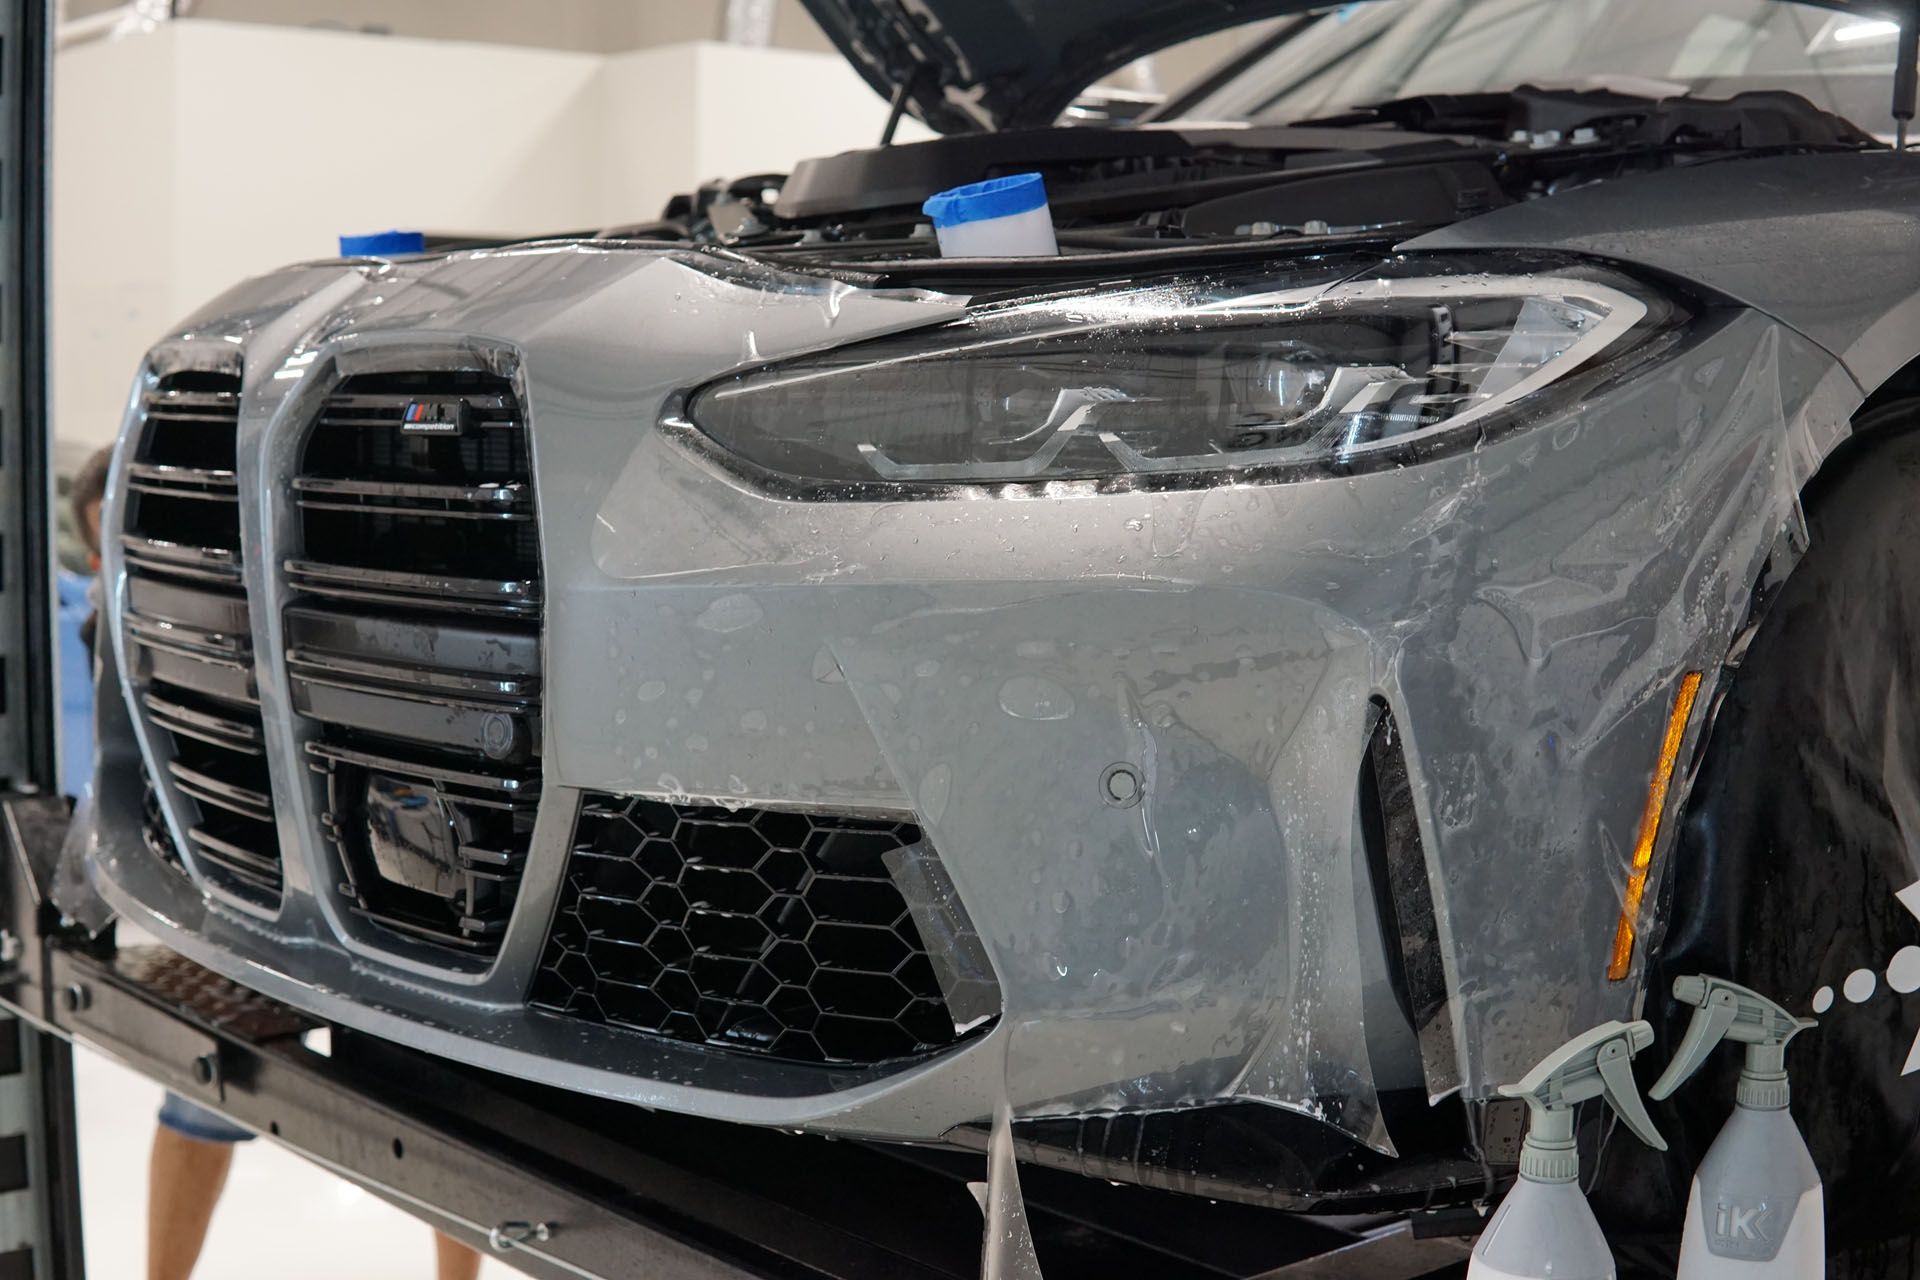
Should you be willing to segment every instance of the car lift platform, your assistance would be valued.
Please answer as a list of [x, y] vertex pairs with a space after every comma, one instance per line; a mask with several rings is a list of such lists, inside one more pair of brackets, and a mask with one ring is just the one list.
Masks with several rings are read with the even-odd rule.
[[[526, 1083], [334, 1027], [318, 1037], [320, 1024], [155, 946], [123, 947], [67, 932], [32, 890], [33, 866], [51, 866], [47, 845], [64, 827], [64, 802], [14, 800], [4, 806], [6, 911], [0, 914], [0, 1002], [15, 1020], [46, 1124], [36, 1163], [56, 1194], [37, 1264], [20, 1276], [80, 1278], [69, 1041], [98, 1049], [521, 1270], [542, 1277], [645, 1277], [649, 1280], [843, 1280], [972, 1280], [979, 1272], [983, 1216], [968, 1183], [985, 1177], [983, 1156], [838, 1140], [677, 1116]], [[1465, 1240], [1416, 1234], [1407, 1219], [1318, 1219], [1102, 1182], [1067, 1173], [1023, 1166], [1021, 1183], [1047, 1280], [1255, 1280], [1437, 1280], [1464, 1275]], [[0, 1094], [6, 1086], [7, 1023], [0, 1021]]]

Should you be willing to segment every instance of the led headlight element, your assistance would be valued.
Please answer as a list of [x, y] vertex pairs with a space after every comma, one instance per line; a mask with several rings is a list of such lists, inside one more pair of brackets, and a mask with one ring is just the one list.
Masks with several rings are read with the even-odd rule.
[[1454, 439], [1468, 445], [1495, 422], [1558, 403], [1551, 390], [1571, 374], [1619, 356], [1657, 330], [1670, 309], [1627, 282], [1584, 270], [1552, 274], [1433, 274], [1299, 283], [1188, 281], [980, 308], [954, 323], [751, 370], [701, 389], [687, 407], [691, 423], [727, 450], [772, 473], [825, 483], [982, 484], [1359, 464], [1376, 458], [1415, 456]]

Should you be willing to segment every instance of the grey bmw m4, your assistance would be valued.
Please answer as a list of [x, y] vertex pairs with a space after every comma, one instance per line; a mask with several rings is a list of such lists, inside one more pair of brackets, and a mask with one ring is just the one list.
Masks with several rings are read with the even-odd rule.
[[[1276, 1207], [1354, 1210], [1487, 1199], [1511, 1176], [1521, 1118], [1496, 1092], [1567, 1038], [1609, 1017], [1665, 1019], [1672, 973], [1719, 972], [1823, 1020], [1789, 1060], [1842, 1256], [1877, 1256], [1920, 1187], [1920, 1020], [1899, 955], [1919, 945], [1920, 707], [1912, 626], [1920, 594], [1920, 156], [1899, 150], [1912, 100], [1913, 12], [1768, 0], [1380, 0], [1312, 10], [1280, 0], [808, 1], [815, 18], [880, 93], [945, 136], [831, 156], [686, 195], [654, 222], [569, 237], [300, 264], [235, 286], [153, 347], [131, 393], [109, 492], [100, 756], [86, 856], [113, 908], [191, 959], [321, 1018], [507, 1074], [677, 1112], [877, 1140], [974, 1146], [1004, 1100], [1029, 1161]], [[1041, 173], [1059, 254], [943, 258], [921, 204], [963, 183]], [[1672, 1232], [1695, 1158], [1725, 1109], [1664, 1113], [1672, 1152], [1596, 1151], [1596, 1198], [1629, 1242]], [[1231, 62], [1125, 127], [1074, 125], [1077, 92], [1137, 56], [1238, 24], [1256, 24]]]

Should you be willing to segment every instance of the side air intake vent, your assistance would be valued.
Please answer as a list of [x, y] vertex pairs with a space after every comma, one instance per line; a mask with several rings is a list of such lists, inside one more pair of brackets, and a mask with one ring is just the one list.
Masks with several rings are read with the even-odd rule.
[[1386, 950], [1389, 981], [1401, 1013], [1418, 1038], [1430, 1091], [1437, 1093], [1457, 1084], [1457, 1060], [1447, 1008], [1448, 997], [1434, 903], [1403, 739], [1390, 709], [1378, 703], [1378, 716], [1361, 769], [1359, 799], [1362, 836]]
[[132, 674], [150, 723], [163, 740], [163, 765], [188, 811], [181, 815], [195, 864], [212, 886], [260, 906], [277, 907], [283, 879], [254, 677], [249, 612], [241, 575], [241, 539], [235, 465], [240, 379], [235, 374], [195, 371], [162, 376], [145, 401], [143, 427], [131, 462], [122, 543], [128, 570], [126, 624], [132, 647]]
[[321, 727], [307, 751], [323, 785], [325, 834], [339, 857], [340, 887], [358, 916], [381, 929], [461, 955], [485, 957], [497, 952], [517, 894], [540, 791], [540, 565], [526, 428], [510, 381], [482, 371], [362, 375], [346, 379], [326, 401], [306, 441], [292, 496], [298, 507], [303, 553], [284, 566], [297, 600], [286, 610], [287, 666], [294, 709]]
[[957, 1027], [927, 948], [883, 860], [920, 843], [921, 831], [910, 823], [768, 810], [727, 810], [592, 794], [585, 802], [554, 924], [531, 995], [531, 1003], [571, 1015], [673, 1038], [798, 1062], [870, 1065], [922, 1056], [952, 1046], [986, 1022]]

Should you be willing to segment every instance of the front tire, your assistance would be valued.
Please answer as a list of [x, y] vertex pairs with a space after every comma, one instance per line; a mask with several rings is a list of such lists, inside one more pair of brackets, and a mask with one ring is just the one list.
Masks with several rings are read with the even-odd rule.
[[[1702, 972], [1731, 978], [1822, 1024], [1794, 1040], [1788, 1055], [1794, 1113], [1826, 1185], [1829, 1277], [1920, 1276], [1920, 1057], [1908, 1075], [1920, 1019], [1920, 892], [1911, 910], [1896, 894], [1920, 883], [1920, 403], [1910, 401], [1872, 414], [1824, 466], [1805, 495], [1809, 550], [1769, 601], [1715, 718], [1671, 859], [1664, 936], [1649, 966], [1646, 1008], [1664, 1046], [1645, 1066], [1655, 1073], [1684, 1033], [1692, 1010], [1670, 999], [1674, 976]], [[1726, 1047], [1657, 1117], [1672, 1147], [1663, 1160], [1619, 1135], [1603, 1154], [1594, 1198], [1612, 1224], [1624, 1275], [1672, 1274], [1671, 1261], [1693, 1172], [1731, 1111], [1741, 1050]]]

